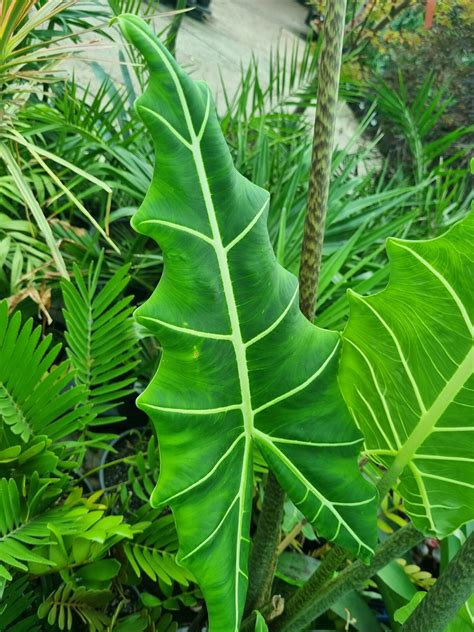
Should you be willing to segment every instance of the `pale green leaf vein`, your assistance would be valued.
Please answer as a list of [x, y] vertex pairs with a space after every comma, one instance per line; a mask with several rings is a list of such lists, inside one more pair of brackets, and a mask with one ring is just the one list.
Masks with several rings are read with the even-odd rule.
[[378, 311], [373, 306], [372, 304], [363, 297], [354, 293], [353, 296], [371, 310], [376, 317], [387, 331], [392, 339], [395, 345], [403, 367], [412, 386], [412, 388], [421, 411], [424, 412], [426, 408], [416, 381], [413, 375], [397, 337], [389, 325]]
[[396, 240], [394, 244], [408, 252], [422, 263], [443, 285], [452, 297], [460, 312], [466, 325], [471, 333], [473, 332], [473, 325], [469, 317], [469, 315], [460, 297], [452, 286], [442, 274], [420, 255], [406, 245]]

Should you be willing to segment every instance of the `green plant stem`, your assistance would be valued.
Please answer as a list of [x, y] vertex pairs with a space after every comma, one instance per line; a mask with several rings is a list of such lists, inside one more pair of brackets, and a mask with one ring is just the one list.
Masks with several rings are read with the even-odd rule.
[[348, 554], [342, 547], [334, 546], [323, 558], [320, 565], [307, 582], [304, 587], [307, 592], [314, 595], [318, 595], [323, 586], [332, 579], [334, 574], [348, 556]]
[[98, 472], [105, 469], [116, 465], [121, 463], [132, 464], [136, 458], [133, 456], [128, 456], [126, 457], [122, 457], [105, 463], [95, 467], [91, 469], [82, 475], [77, 479], [75, 481], [76, 484], [81, 482], [85, 479]]
[[327, 11], [323, 31], [323, 41], [319, 60], [317, 104], [313, 140], [312, 161], [308, 193], [307, 211], [305, 221], [299, 280], [300, 284], [300, 309], [310, 321], [314, 320], [316, 305], [316, 294], [319, 281], [322, 250], [324, 235], [335, 132], [336, 116], [346, 8], [346, 0], [333, 0], [327, 4]]
[[277, 557], [277, 547], [280, 540], [285, 494], [271, 470], [266, 481], [262, 510], [259, 519], [251, 553], [249, 565], [250, 570], [249, 577], [249, 584], [245, 611], [248, 615], [253, 610], [259, 608], [269, 600]]
[[472, 533], [423, 600], [414, 611], [402, 627], [400, 632], [442, 632], [471, 595], [474, 589], [474, 533]]
[[274, 632], [297, 632], [304, 629], [315, 619], [323, 613], [336, 601], [350, 591], [359, 588], [371, 577], [387, 565], [391, 560], [402, 556], [422, 540], [423, 536], [412, 524], [408, 524], [388, 538], [378, 549], [371, 563], [367, 566], [358, 560], [347, 567], [334, 579], [328, 582], [319, 590], [318, 594], [314, 594], [314, 585], [309, 582], [294, 595], [287, 603], [283, 614], [269, 627]]

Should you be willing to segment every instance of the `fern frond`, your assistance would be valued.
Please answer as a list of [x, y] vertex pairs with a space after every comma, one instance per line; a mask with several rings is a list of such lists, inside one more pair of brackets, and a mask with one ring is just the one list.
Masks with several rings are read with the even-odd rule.
[[159, 517], [160, 511], [151, 510], [145, 513], [146, 509], [142, 508], [138, 515], [141, 519], [145, 519], [147, 525], [141, 533], [137, 533], [132, 541], [125, 543], [123, 547], [127, 559], [135, 574], [140, 577], [144, 574], [154, 581], [161, 579], [164, 584], [171, 585], [175, 582], [186, 587], [195, 580], [190, 571], [178, 565], [176, 561], [175, 556], [178, 546], [177, 536], [173, 516], [169, 514]]
[[47, 618], [49, 624], [58, 626], [60, 630], [72, 630], [73, 626], [77, 626], [78, 620], [89, 627], [89, 632], [101, 632], [110, 623], [110, 617], [102, 611], [113, 598], [113, 594], [109, 591], [103, 590], [89, 590], [82, 586], [76, 588], [70, 583], [64, 583], [38, 607], [38, 615], [39, 619]]
[[50, 334], [41, 340], [41, 327], [34, 328], [31, 318], [21, 327], [21, 314], [17, 312], [9, 319], [7, 302], [3, 300], [0, 304], [0, 427], [26, 442], [34, 435], [47, 435], [50, 439], [57, 440], [73, 432], [87, 423], [89, 410], [88, 405], [82, 406], [85, 389], [83, 385], [69, 388], [71, 380], [71, 366], [69, 361], [63, 362], [52, 368], [62, 345], [51, 346], [52, 340]]
[[[101, 266], [101, 259], [94, 270], [91, 265], [85, 282], [77, 265], [74, 266], [74, 282], [64, 280], [62, 288], [65, 305], [64, 315], [67, 328], [65, 336], [68, 344], [68, 354], [72, 364], [76, 370], [76, 382], [86, 387], [89, 394], [89, 401], [92, 405], [96, 424], [104, 422], [103, 416], [118, 405], [123, 398], [133, 392], [131, 386], [134, 380], [132, 369], [136, 366], [137, 342], [133, 329], [131, 296], [121, 296], [129, 281], [127, 266], [120, 268], [100, 290], [99, 277]], [[120, 416], [107, 416], [107, 423], [122, 420]]]

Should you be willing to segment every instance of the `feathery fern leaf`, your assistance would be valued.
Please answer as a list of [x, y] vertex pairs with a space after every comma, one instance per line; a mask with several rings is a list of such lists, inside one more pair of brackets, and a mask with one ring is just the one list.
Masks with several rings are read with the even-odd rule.
[[[133, 392], [131, 385], [135, 381], [131, 371], [136, 365], [137, 344], [131, 317], [133, 308], [130, 304], [132, 296], [120, 297], [128, 283], [128, 266], [121, 267], [100, 290], [99, 285], [99, 277], [102, 260], [102, 256], [94, 270], [90, 267], [86, 281], [82, 277], [79, 267], [74, 265], [74, 283], [65, 279], [62, 283], [62, 290], [66, 308], [64, 313], [67, 329], [65, 336], [68, 344], [68, 354], [72, 364], [76, 370], [76, 382], [87, 387], [95, 418], [94, 423], [103, 423], [103, 416], [117, 406], [121, 399]], [[121, 420], [122, 416], [108, 416], [107, 423]]]
[[69, 583], [64, 583], [38, 607], [38, 615], [39, 619], [47, 618], [49, 625], [57, 625], [60, 630], [71, 630], [78, 624], [78, 619], [87, 626], [90, 632], [101, 632], [110, 623], [110, 617], [103, 612], [105, 606], [113, 599], [113, 595], [110, 591], [102, 590], [89, 590], [82, 586], [75, 588]]
[[25, 443], [37, 434], [46, 435], [53, 440], [60, 439], [78, 429], [88, 422], [89, 406], [82, 405], [85, 390], [83, 386], [69, 387], [71, 380], [71, 366], [69, 361], [63, 362], [52, 368], [62, 345], [51, 346], [51, 335], [46, 336], [41, 341], [41, 327], [34, 328], [31, 318], [21, 326], [21, 314], [17, 312], [9, 319], [7, 302], [3, 300], [0, 304], [0, 427], [6, 435], [6, 445], [2, 444], [2, 448], [8, 448], [15, 444], [17, 435]]
[[178, 565], [175, 559], [175, 555], [178, 548], [178, 543], [176, 530], [173, 517], [169, 514], [159, 517], [161, 510], [149, 510], [145, 506], [138, 514], [147, 521], [139, 524], [146, 525], [143, 531], [135, 536], [133, 540], [124, 544], [124, 551], [127, 559], [135, 574], [139, 577], [146, 575], [155, 582], [159, 578], [164, 584], [171, 585], [175, 582], [186, 587], [195, 580], [191, 572], [187, 569]]

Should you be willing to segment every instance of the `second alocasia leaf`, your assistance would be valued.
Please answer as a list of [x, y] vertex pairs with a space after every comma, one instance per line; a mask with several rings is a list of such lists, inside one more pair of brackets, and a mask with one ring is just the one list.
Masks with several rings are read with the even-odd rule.
[[341, 387], [347, 403], [365, 436], [365, 450], [368, 457], [387, 470], [381, 485], [383, 491], [396, 486], [404, 501], [404, 509], [419, 530], [426, 534], [445, 537], [474, 518], [474, 393], [473, 302], [472, 279], [474, 268], [473, 245], [474, 237], [474, 214], [471, 213], [442, 236], [429, 240], [389, 240], [387, 247], [390, 260], [390, 281], [384, 290], [372, 296], [364, 297], [353, 293], [350, 297], [350, 317], [343, 336], [344, 342], [340, 374]]
[[340, 341], [338, 334], [317, 328], [308, 322], [299, 311], [297, 279], [277, 264], [267, 232], [268, 193], [236, 172], [220, 129], [208, 87], [187, 77], [146, 24], [134, 16], [122, 16], [119, 21], [126, 38], [142, 52], [151, 74], [146, 92], [137, 100], [136, 108], [154, 139], [156, 151], [154, 178], [143, 204], [132, 220], [136, 230], [157, 240], [163, 251], [165, 269], [158, 287], [136, 316], [159, 338], [164, 351], [157, 374], [139, 399], [139, 405], [150, 415], [158, 433], [161, 458], [160, 478], [151, 500], [153, 506], [171, 505], [175, 518], [180, 541], [179, 561], [192, 571], [204, 591], [212, 632], [231, 632], [238, 629], [246, 596], [253, 480], [253, 451], [259, 449], [286, 492], [322, 536], [335, 541], [365, 560], [370, 557], [375, 538], [375, 491], [360, 475], [357, 462], [362, 437], [351, 420], [339, 392], [336, 379]]

